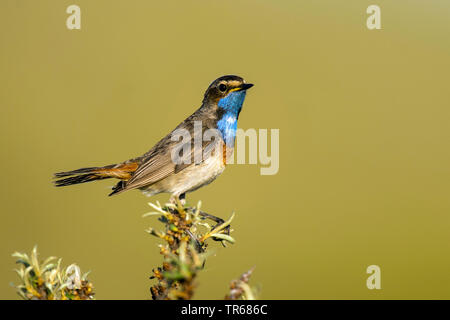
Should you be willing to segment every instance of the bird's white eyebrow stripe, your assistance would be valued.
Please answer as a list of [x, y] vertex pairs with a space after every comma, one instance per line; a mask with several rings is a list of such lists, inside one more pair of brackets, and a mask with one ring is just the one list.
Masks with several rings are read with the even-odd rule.
[[241, 81], [235, 80], [230, 80], [229, 82], [228, 80], [228, 85], [230, 85], [232, 87], [237, 87], [241, 85], [242, 83]]

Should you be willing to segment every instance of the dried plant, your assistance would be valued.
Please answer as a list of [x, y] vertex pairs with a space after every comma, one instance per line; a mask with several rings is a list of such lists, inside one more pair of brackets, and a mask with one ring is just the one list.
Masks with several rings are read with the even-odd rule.
[[242, 274], [240, 278], [232, 281], [230, 285], [230, 290], [229, 294], [225, 296], [225, 300], [255, 300], [256, 290], [250, 287], [248, 283], [252, 274], [254, 270], [254, 267]]
[[[234, 243], [235, 241], [230, 235], [230, 224], [234, 217], [233, 213], [227, 222], [200, 210], [201, 206], [201, 202], [195, 207], [187, 207], [178, 202], [175, 204], [170, 203], [163, 206], [158, 204], [148, 203], [155, 211], [144, 214], [144, 217], [158, 215], [160, 220], [165, 226], [164, 231], [156, 231], [153, 227], [147, 230], [150, 234], [164, 240], [165, 243], [159, 245], [161, 254], [163, 255], [164, 261], [161, 267], [154, 269], [152, 278], [157, 279], [157, 283], [150, 288], [152, 298], [156, 300], [191, 299], [193, 295], [195, 286], [195, 279], [198, 273], [203, 267], [208, 253], [206, 250], [208, 245], [207, 240], [212, 239], [221, 242], [225, 247], [227, 243]], [[211, 226], [207, 221], [208, 219], [216, 222], [216, 226]]]
[[[209, 240], [220, 241], [224, 247], [228, 243], [235, 244], [235, 239], [229, 235], [232, 231], [230, 225], [234, 217], [234, 212], [226, 222], [201, 210], [201, 201], [194, 207], [183, 206], [179, 201], [162, 206], [158, 203], [148, 203], [155, 210], [143, 215], [144, 217], [153, 216], [159, 216], [158, 220], [164, 224], [162, 232], [150, 227], [146, 232], [164, 241], [159, 246], [164, 261], [161, 266], [152, 270], [154, 274], [149, 278], [158, 280], [150, 289], [153, 300], [159, 300], [192, 299], [196, 285], [195, 281], [199, 271], [203, 269], [206, 259], [210, 253], [207, 251]], [[34, 247], [30, 256], [26, 254], [17, 252], [13, 254], [20, 266], [16, 271], [21, 281], [16, 287], [17, 292], [23, 299], [30, 300], [93, 300], [94, 296], [92, 283], [87, 280], [87, 274], [81, 275], [80, 269], [75, 263], [63, 269], [59, 258], [51, 257], [40, 263], [38, 259], [37, 247]], [[253, 271], [253, 267], [238, 279], [231, 282], [230, 293], [224, 298], [233, 300], [242, 299], [250, 300], [255, 299], [255, 291], [247, 284]], [[213, 227], [208, 220], [215, 221]]]
[[21, 283], [16, 286], [17, 292], [23, 299], [28, 300], [90, 300], [94, 299], [93, 286], [87, 279], [87, 274], [81, 275], [80, 269], [75, 263], [65, 268], [61, 268], [61, 260], [51, 256], [41, 263], [39, 263], [37, 249], [35, 245], [30, 256], [24, 253], [15, 252], [12, 256], [18, 259], [16, 262], [20, 265], [20, 269], [15, 270], [19, 276]]

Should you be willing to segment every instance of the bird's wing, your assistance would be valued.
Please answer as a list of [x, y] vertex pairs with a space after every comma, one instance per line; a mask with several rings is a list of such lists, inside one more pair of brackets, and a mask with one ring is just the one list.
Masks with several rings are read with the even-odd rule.
[[168, 176], [174, 172], [176, 164], [171, 160], [171, 151], [175, 145], [175, 143], [166, 137], [162, 140], [144, 156], [140, 165], [129, 180], [127, 181], [125, 186], [122, 191], [143, 187], [154, 183]]
[[[207, 158], [214, 152], [206, 152], [204, 155], [204, 150], [214, 150], [215, 147], [222, 143], [221, 139], [214, 138], [209, 141], [203, 141], [202, 137], [205, 126], [199, 132], [195, 132], [189, 125], [185, 128], [190, 132], [191, 139], [184, 143], [190, 145], [190, 152], [182, 156], [182, 159], [190, 159], [189, 163], [184, 163], [178, 164], [172, 161], [172, 152], [176, 146], [179, 151], [181, 149], [178, 141], [172, 141], [171, 138], [172, 133], [167, 136], [151, 149], [144, 157], [140, 165], [129, 180], [127, 181], [125, 186], [121, 191], [144, 187], [155, 183], [169, 176], [169, 175], [178, 173], [186, 168], [200, 163], [195, 159], [201, 159], [202, 163], [205, 159], [205, 154]], [[195, 148], [194, 141], [202, 141], [202, 147]]]

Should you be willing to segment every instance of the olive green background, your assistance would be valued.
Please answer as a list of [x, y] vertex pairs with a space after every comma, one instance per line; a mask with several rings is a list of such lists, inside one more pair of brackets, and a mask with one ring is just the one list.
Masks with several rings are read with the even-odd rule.
[[[450, 65], [450, 3], [446, 1], [334, 1], [195, 0], [173, 1], [2, 0], [0, 4], [0, 49], [1, 161], [0, 298], [17, 298], [10, 282], [17, 282], [12, 254], [15, 250], [29, 252], [36, 243], [42, 256], [61, 256], [65, 265], [76, 262], [85, 270], [89, 270], [99, 299], [149, 299], [150, 270], [161, 262], [156, 239], [143, 232], [146, 227], [161, 225], [153, 218], [140, 218], [149, 209], [147, 198], [135, 190], [116, 197], [107, 197], [111, 180], [58, 189], [51, 185], [52, 173], [81, 167], [111, 164], [143, 153], [199, 106], [205, 89], [213, 79], [225, 74], [237, 74], [256, 85], [248, 93], [239, 122], [239, 128], [280, 128], [280, 170], [276, 176], [260, 176], [260, 165], [230, 165], [218, 181], [187, 196], [190, 203], [202, 200], [204, 210], [226, 218], [235, 210], [234, 235], [238, 243], [225, 249], [213, 242], [216, 254], [210, 258], [198, 281], [197, 298], [223, 298], [232, 279], [256, 264], [251, 283], [260, 287], [262, 299], [309, 299], [450, 298], [450, 107], [449, 79]], [[371, 3], [381, 6], [382, 31], [366, 29], [366, 9]], [[82, 30], [66, 29], [66, 8], [75, 3], [82, 9]], [[381, 290], [366, 289], [366, 267], [373, 264], [381, 266]], [[168, 195], [159, 195], [149, 200], [168, 201]]]

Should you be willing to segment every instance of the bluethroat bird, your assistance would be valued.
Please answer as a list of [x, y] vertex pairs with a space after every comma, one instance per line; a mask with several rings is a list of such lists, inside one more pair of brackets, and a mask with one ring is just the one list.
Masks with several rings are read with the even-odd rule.
[[[242, 77], [232, 75], [225, 75], [212, 82], [205, 92], [201, 107], [181, 123], [170, 133], [143, 155], [123, 162], [102, 167], [89, 167], [55, 174], [55, 185], [59, 187], [99, 180], [115, 178], [120, 180], [113, 189], [111, 196], [128, 190], [137, 189], [141, 190], [149, 196], [161, 193], [170, 193], [172, 201], [177, 198], [184, 202], [185, 194], [211, 183], [224, 171], [227, 157], [231, 156], [233, 151], [238, 119], [247, 91], [254, 84], [247, 84]], [[180, 142], [172, 140], [175, 132], [188, 132], [191, 139], [188, 143], [194, 145], [195, 138], [200, 134], [203, 139], [203, 133], [209, 129], [215, 129], [219, 138], [201, 142], [200, 150], [195, 147], [187, 149], [191, 153], [182, 156], [197, 159], [197, 153], [201, 153], [201, 161], [173, 161], [173, 151]], [[220, 149], [221, 152], [210, 152], [209, 154], [204, 152], [208, 148], [212, 150]], [[200, 133], [196, 132], [195, 128], [197, 123], [201, 124]]]

